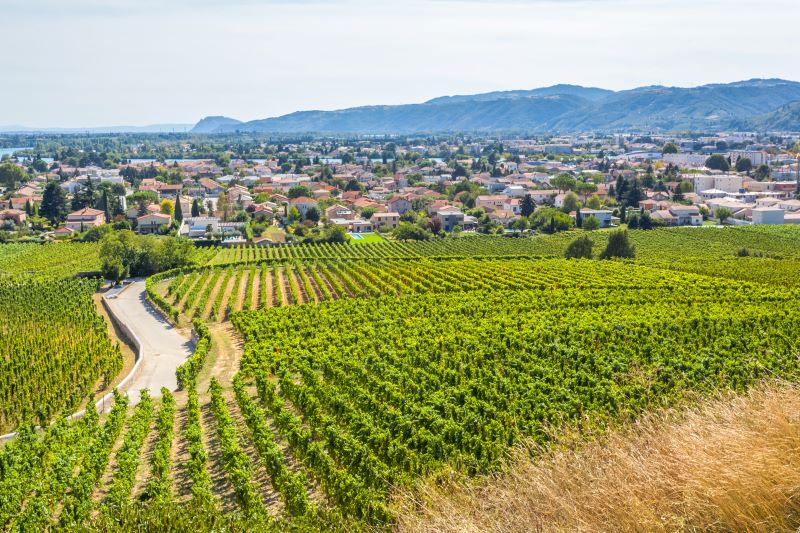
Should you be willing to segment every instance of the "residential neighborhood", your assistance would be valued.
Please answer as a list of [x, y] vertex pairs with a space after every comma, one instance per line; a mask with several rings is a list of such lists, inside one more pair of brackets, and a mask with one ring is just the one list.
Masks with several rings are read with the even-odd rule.
[[93, 157], [49, 158], [23, 150], [4, 156], [0, 220], [5, 240], [78, 238], [106, 224], [144, 234], [174, 234], [196, 241], [226, 245], [248, 242], [276, 244], [317, 241], [332, 237], [325, 229], [336, 225], [349, 235], [373, 234], [388, 239], [423, 239], [470, 232], [510, 234], [559, 231], [589, 223], [588, 228], [684, 226], [800, 223], [797, 137], [733, 133], [685, 138], [667, 135], [580, 135], [567, 137], [494, 139], [454, 137], [441, 140], [410, 139], [381, 142], [356, 139], [261, 146], [264, 158], [244, 158], [224, 149], [213, 159], [131, 157], [136, 147], [118, 161]]

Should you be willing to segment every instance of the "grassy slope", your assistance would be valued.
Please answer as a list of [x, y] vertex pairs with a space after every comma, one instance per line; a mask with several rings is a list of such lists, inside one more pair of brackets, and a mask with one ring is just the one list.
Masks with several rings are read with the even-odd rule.
[[399, 531], [663, 531], [694, 530], [727, 531], [790, 531], [800, 527], [800, 457], [797, 453], [800, 443], [800, 387], [783, 384], [771, 384], [754, 389], [744, 396], [718, 398], [686, 410], [651, 414], [629, 427], [610, 433], [601, 443], [568, 445], [550, 451], [536, 450], [540, 458], [534, 461], [526, 451], [520, 451], [509, 471], [476, 485], [456, 478], [443, 483], [425, 483], [414, 493], [406, 493], [400, 518]]

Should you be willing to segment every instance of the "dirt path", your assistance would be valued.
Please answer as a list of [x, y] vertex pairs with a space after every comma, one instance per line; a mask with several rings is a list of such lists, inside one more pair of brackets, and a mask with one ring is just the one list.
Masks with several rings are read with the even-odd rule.
[[186, 502], [191, 496], [191, 481], [188, 476], [187, 467], [190, 461], [190, 457], [187, 440], [184, 437], [188, 418], [186, 408], [186, 399], [185, 394], [176, 395], [176, 405], [175, 428], [172, 445], [171, 454], [171, 461], [172, 469], [171, 473], [173, 482], [173, 494], [177, 502]]
[[240, 311], [242, 310], [247, 287], [247, 285], [250, 280], [249, 276], [250, 272], [246, 270], [243, 271], [238, 284], [235, 303], [232, 307], [233, 311]]
[[140, 452], [140, 458], [131, 493], [131, 499], [137, 499], [144, 491], [151, 478], [151, 461], [154, 447], [158, 437], [158, 432], [156, 428], [156, 422], [160, 406], [154, 410], [153, 421], [152, 419], [150, 429]]
[[205, 309], [200, 313], [200, 317], [204, 319], [208, 319], [211, 314], [213, 309], [213, 305], [216, 299], [218, 292], [222, 290], [222, 286], [224, 281], [224, 276], [220, 276], [210, 294], [206, 303]]
[[254, 310], [258, 308], [258, 303], [260, 300], [260, 292], [262, 284], [261, 281], [261, 274], [260, 270], [255, 270], [251, 270], [251, 282], [253, 286], [249, 308], [249, 309]]
[[262, 288], [262, 296], [259, 308], [269, 308], [273, 307], [273, 298], [274, 294], [273, 283], [273, 278], [271, 269], [263, 271]]
[[292, 304], [291, 296], [291, 292], [289, 284], [288, 276], [290, 273], [284, 268], [279, 270], [279, 275], [283, 299], [283, 306], [286, 306]]
[[[226, 317], [225, 311], [231, 299], [232, 294], [235, 288], [236, 276], [231, 275], [225, 288], [225, 292], [220, 303], [219, 309], [221, 314], [220, 316], [215, 318], [218, 322], [222, 322]], [[218, 320], [221, 318], [223, 320]]]
[[143, 280], [131, 284], [128, 288], [107, 300], [109, 306], [114, 314], [138, 339], [141, 344], [141, 355], [142, 359], [139, 370], [130, 385], [127, 392], [132, 405], [139, 403], [139, 390], [148, 389], [154, 397], [159, 395], [161, 387], [165, 387], [172, 391], [177, 390], [176, 370], [188, 357], [192, 353], [193, 347], [191, 341], [184, 337], [147, 302], [145, 295], [145, 284]]
[[226, 403], [233, 419], [236, 422], [240, 436], [239, 443], [243, 450], [249, 456], [253, 475], [253, 481], [262, 495], [265, 506], [274, 514], [278, 514], [284, 507], [284, 503], [279, 494], [273, 486], [271, 478], [265, 467], [255, 446], [252, 439], [251, 432], [247, 426], [239, 407], [232, 394], [226, 394]]
[[221, 510], [225, 512], [232, 512], [238, 508], [235, 492], [224, 469], [222, 453], [217, 432], [216, 421], [209, 403], [204, 403], [201, 407], [201, 422], [204, 447], [208, 454], [207, 468], [211, 480], [212, 490], [219, 501]]

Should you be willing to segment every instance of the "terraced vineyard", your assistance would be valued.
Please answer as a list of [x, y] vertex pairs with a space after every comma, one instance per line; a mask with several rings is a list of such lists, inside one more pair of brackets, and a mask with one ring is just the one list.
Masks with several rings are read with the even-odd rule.
[[[493, 472], [503, 464], [510, 447], [530, 440], [546, 446], [554, 428], [574, 427], [591, 434], [645, 411], [723, 389], [743, 390], [765, 376], [797, 379], [800, 303], [794, 277], [800, 244], [800, 230], [704, 230], [635, 232], [631, 235], [641, 253], [635, 261], [574, 261], [529, 257], [554, 255], [574, 237], [488, 240], [502, 256], [459, 257], [452, 241], [425, 244], [428, 255], [386, 256], [400, 244], [359, 246], [370, 251], [365, 258], [328, 258], [331, 247], [291, 249], [293, 254], [316, 254], [314, 258], [245, 257], [284, 249], [230, 249], [214, 253], [228, 262], [155, 276], [149, 284], [153, 296], [170, 315], [190, 318], [199, 337], [195, 354], [177, 372], [182, 391], [145, 394], [135, 407], [120, 396], [109, 414], [100, 418], [91, 408], [84, 420], [56, 423], [37, 433], [28, 425], [0, 453], [0, 530], [39, 530], [54, 526], [103, 530], [358, 530], [389, 527], [395, 521], [395, 489], [411, 487], [417, 479], [452, 469], [469, 476]], [[774, 257], [735, 257], [742, 246]], [[552, 253], [517, 254], [525, 247], [551, 248]], [[230, 358], [238, 371], [222, 372]], [[229, 337], [231, 323], [243, 340]], [[591, 234], [601, 244], [603, 232]]]

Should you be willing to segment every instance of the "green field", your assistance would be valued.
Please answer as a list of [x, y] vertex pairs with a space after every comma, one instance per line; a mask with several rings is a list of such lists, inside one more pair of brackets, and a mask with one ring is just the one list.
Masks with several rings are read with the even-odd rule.
[[[567, 260], [560, 257], [576, 233], [528, 238], [479, 237], [428, 242], [206, 250], [209, 264], [154, 276], [149, 283], [152, 299], [183, 323], [192, 319], [201, 339], [195, 357], [179, 372], [184, 391], [142, 402], [134, 409], [122, 403], [104, 420], [55, 424], [38, 435], [27, 428], [0, 455], [0, 527], [5, 530], [43, 529], [53, 525], [94, 529], [299, 530], [388, 530], [396, 519], [396, 489], [411, 489], [418, 480], [455, 470], [466, 477], [488, 474], [501, 470], [512, 447], [529, 442], [548, 447], [556, 428], [571, 428], [592, 437], [641, 413], [729, 390], [742, 391], [765, 378], [797, 379], [800, 308], [800, 228], [672, 229], [630, 232], [638, 256], [626, 261]], [[609, 233], [589, 233], [599, 254]]]

